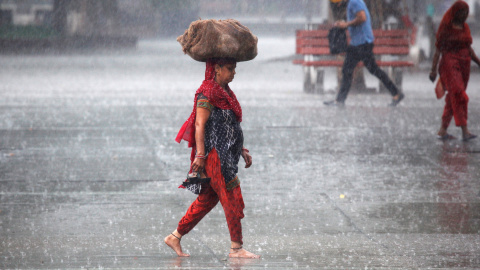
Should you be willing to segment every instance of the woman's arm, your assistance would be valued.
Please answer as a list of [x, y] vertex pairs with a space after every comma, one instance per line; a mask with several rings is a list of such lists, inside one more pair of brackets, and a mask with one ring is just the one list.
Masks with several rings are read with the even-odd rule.
[[470, 53], [472, 61], [474, 61], [479, 67], [480, 65], [480, 60], [477, 56], [472, 47], [470, 47]]
[[[208, 109], [197, 107], [196, 111], [195, 132], [195, 136], [197, 156], [205, 156], [205, 141], [204, 143], [205, 135], [205, 127], [207, 122], [210, 115], [210, 111]], [[205, 158], [201, 158], [195, 157], [195, 158], [192, 164], [192, 170], [198, 172], [203, 172], [205, 165]]]
[[252, 164], [252, 157], [249, 153], [249, 150], [243, 147], [242, 148], [242, 152], [241, 154], [244, 159], [245, 163], [246, 163], [245, 168], [249, 168]]
[[435, 52], [433, 58], [431, 71], [429, 77], [432, 82], [434, 82], [437, 76], [437, 67], [441, 54], [440, 52], [436, 47]]

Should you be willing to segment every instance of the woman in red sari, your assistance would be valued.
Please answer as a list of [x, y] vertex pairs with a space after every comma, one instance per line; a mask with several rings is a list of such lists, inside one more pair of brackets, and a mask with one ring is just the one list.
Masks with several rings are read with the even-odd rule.
[[234, 79], [236, 64], [236, 60], [227, 58], [208, 60], [206, 64], [205, 80], [195, 94], [194, 107], [189, 119], [185, 122], [177, 136], [176, 141], [187, 140], [192, 149], [190, 174], [198, 175], [195, 180], [210, 178], [210, 182], [196, 183], [190, 178], [179, 187], [186, 188], [199, 196], [193, 202], [179, 223], [176, 230], [164, 239], [165, 243], [176, 252], [178, 256], [184, 257], [190, 256], [182, 251], [180, 241], [182, 237], [193, 229], [204, 216], [208, 213], [220, 202], [223, 206], [230, 234], [231, 242], [229, 257], [242, 258], [259, 258], [259, 256], [243, 249], [241, 220], [244, 216], [244, 204], [239, 179], [237, 175], [239, 158], [243, 157], [246, 163], [246, 169], [252, 165], [252, 158], [247, 149], [243, 147], [243, 134], [240, 124], [242, 120], [242, 109], [234, 93], [227, 84]]
[[438, 62], [440, 61], [438, 72], [440, 75], [440, 82], [447, 93], [445, 99], [445, 105], [442, 117], [442, 123], [438, 133], [438, 138], [442, 140], [454, 139], [455, 137], [446, 132], [453, 116], [456, 126], [461, 127], [463, 140], [467, 141], [478, 137], [469, 131], [467, 127], [468, 109], [468, 103], [469, 99], [466, 92], [470, 74], [470, 63], [472, 60], [480, 66], [480, 61], [471, 46], [472, 42], [472, 38], [468, 24], [466, 22], [469, 12], [469, 7], [467, 3], [463, 1], [456, 1], [445, 14], [443, 17], [436, 35], [436, 49], [432, 64], [432, 69], [429, 76], [432, 82], [436, 80]]

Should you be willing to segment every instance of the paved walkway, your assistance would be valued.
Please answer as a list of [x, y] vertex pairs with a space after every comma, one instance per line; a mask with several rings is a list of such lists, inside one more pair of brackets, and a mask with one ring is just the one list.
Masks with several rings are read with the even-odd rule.
[[[236, 78], [231, 85], [245, 110], [243, 126], [247, 146], [253, 155], [254, 165], [249, 170], [241, 168], [239, 173], [246, 206], [244, 224], [245, 248], [263, 256], [258, 260], [228, 260], [229, 236], [221, 206], [217, 206], [182, 242], [185, 251], [191, 254], [191, 258], [178, 258], [162, 242], [163, 237], [170, 233], [195, 197], [189, 192], [176, 188], [187, 172], [189, 151], [185, 144], [178, 145], [173, 139], [192, 107], [193, 93], [203, 78], [204, 66], [183, 56], [175, 42], [142, 42], [138, 50], [117, 53], [77, 55], [4, 56], [0, 75], [0, 269], [305, 269], [480, 269], [480, 140], [465, 143], [459, 140], [440, 142], [435, 137], [444, 101], [436, 101], [425, 71], [413, 70], [405, 74], [404, 90], [407, 97], [398, 108], [387, 108], [390, 98], [384, 94], [350, 95], [344, 109], [324, 107], [321, 103], [334, 95], [309, 95], [302, 92], [301, 69], [287, 61], [268, 61], [292, 49], [292, 39], [265, 38], [261, 41], [259, 59], [238, 65]], [[474, 72], [470, 85], [470, 125], [473, 133], [480, 134], [480, 75]], [[270, 52], [265, 49], [284, 42], [288, 46]], [[450, 133], [460, 137], [460, 130], [452, 125]], [[331, 74], [326, 80], [333, 88], [335, 79]], [[367, 77], [367, 82], [375, 87], [375, 79]]]

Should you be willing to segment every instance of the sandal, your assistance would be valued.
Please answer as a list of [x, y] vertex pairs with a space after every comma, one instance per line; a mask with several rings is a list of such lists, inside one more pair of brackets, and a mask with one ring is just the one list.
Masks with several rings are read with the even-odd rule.
[[462, 140], [465, 141], [467, 141], [477, 138], [477, 135], [471, 134], [467, 135], [469, 136], [463, 138]]
[[186, 181], [184, 181], [182, 185], [186, 187], [186, 186], [196, 184], [209, 183], [211, 179], [212, 178], [204, 177], [206, 178], [201, 178], [200, 173], [196, 172], [192, 172], [192, 173], [187, 175], [187, 177]]
[[456, 137], [447, 133], [445, 135], [441, 136], [442, 135], [437, 135], [437, 139], [440, 140], [445, 141], [449, 140], [453, 140], [457, 138]]

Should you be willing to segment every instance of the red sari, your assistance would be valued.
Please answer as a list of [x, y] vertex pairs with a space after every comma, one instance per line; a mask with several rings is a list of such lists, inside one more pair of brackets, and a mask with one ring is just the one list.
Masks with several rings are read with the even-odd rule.
[[450, 124], [452, 117], [454, 117], [456, 126], [466, 126], [468, 115], [468, 103], [469, 99], [466, 92], [470, 74], [470, 64], [471, 60], [470, 49], [472, 42], [472, 38], [469, 26], [463, 21], [463, 29], [457, 29], [453, 27], [453, 22], [459, 11], [468, 11], [469, 5], [463, 1], [457, 1], [452, 6], [445, 14], [438, 29], [436, 37], [437, 37], [436, 46], [442, 56], [439, 67], [440, 80], [447, 93], [445, 100], [446, 103], [442, 117], [442, 127], [446, 129]]

